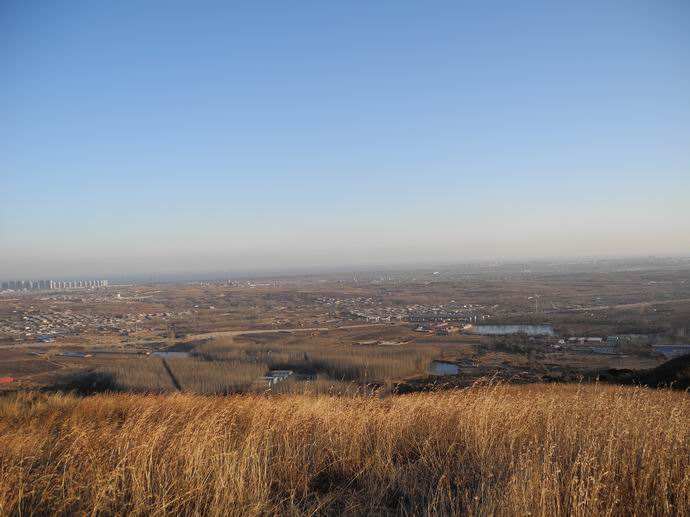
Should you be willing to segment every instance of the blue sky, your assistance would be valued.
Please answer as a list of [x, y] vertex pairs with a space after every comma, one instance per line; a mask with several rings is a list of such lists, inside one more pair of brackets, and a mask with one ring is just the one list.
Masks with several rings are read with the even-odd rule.
[[4, 2], [0, 13], [0, 276], [87, 274], [455, 261], [502, 258], [690, 253], [690, 4], [684, 1], [480, 2]]

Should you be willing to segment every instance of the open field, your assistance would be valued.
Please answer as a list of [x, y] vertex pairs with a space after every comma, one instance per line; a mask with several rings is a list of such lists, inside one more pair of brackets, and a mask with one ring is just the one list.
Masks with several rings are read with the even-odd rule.
[[362, 322], [361, 315], [402, 317], [455, 305], [469, 318], [478, 317], [496, 323], [552, 323], [561, 334], [594, 335], [621, 333], [658, 333], [673, 335], [687, 331], [690, 314], [690, 264], [686, 261], [670, 264], [653, 261], [645, 264], [623, 263], [601, 269], [592, 264], [581, 268], [571, 265], [556, 268], [533, 264], [531, 270], [500, 265], [475, 269], [449, 268], [436, 275], [431, 271], [406, 271], [349, 275], [319, 275], [247, 281], [221, 281], [113, 286], [96, 291], [8, 292], [0, 296], [0, 344], [32, 343], [42, 334], [53, 335], [57, 343], [131, 344], [144, 340], [167, 339], [172, 333], [180, 336], [241, 330], [322, 327], [331, 327]]
[[[3, 387], [9, 389], [49, 388], [89, 392], [109, 390], [159, 393], [174, 391], [211, 394], [264, 391], [269, 387], [263, 378], [273, 370], [287, 370], [293, 373], [288, 386], [271, 386], [271, 391], [314, 392], [316, 380], [330, 393], [375, 390], [383, 386], [402, 386], [401, 390], [422, 389], [427, 383], [437, 383], [430, 370], [435, 360], [457, 365], [459, 374], [450, 379], [453, 385], [468, 385], [481, 378], [498, 378], [521, 382], [574, 381], [597, 378], [612, 369], [650, 369], [665, 361], [660, 355], [628, 354], [610, 355], [555, 349], [540, 342], [531, 342], [524, 335], [493, 338], [460, 334], [445, 336], [414, 332], [406, 325], [391, 326], [364, 326], [323, 331], [280, 332], [252, 331], [238, 332], [197, 340], [187, 338], [169, 343], [164, 341], [144, 354], [143, 349], [79, 347], [54, 346], [28, 349], [20, 347], [0, 350], [0, 374], [17, 376], [17, 381]], [[172, 355], [162, 361], [155, 349]]]
[[[361, 388], [373, 389], [384, 384], [419, 376], [426, 376], [431, 361], [442, 355], [440, 347], [432, 345], [421, 346], [397, 344], [385, 345], [357, 344], [350, 330], [341, 330], [307, 337], [278, 333], [247, 334], [234, 337], [222, 337], [179, 346], [165, 358], [156, 356], [108, 357], [100, 356], [81, 359], [83, 371], [65, 376], [66, 388], [87, 391], [117, 390], [143, 392], [181, 391], [208, 394], [224, 394], [242, 392], [264, 392], [268, 387], [266, 381], [261, 379], [272, 371], [286, 370], [291, 372], [291, 382], [281, 387], [280, 391], [314, 391], [314, 381], [347, 392]], [[362, 329], [356, 335], [369, 335]]]
[[[687, 260], [568, 265], [539, 264], [422, 271], [315, 275], [266, 279], [117, 285], [95, 290], [3, 292], [0, 296], [0, 377], [11, 378], [0, 390], [77, 387], [72, 379], [82, 377], [111, 389], [153, 392], [178, 391], [209, 394], [264, 391], [270, 370], [288, 370], [295, 374], [280, 391], [317, 392], [357, 391], [402, 384], [417, 388], [435, 379], [426, 379], [435, 360], [453, 363], [457, 371], [452, 385], [468, 385], [480, 378], [499, 378], [515, 382], [578, 381], [583, 379], [620, 378], [610, 370], [648, 370], [670, 359], [656, 347], [690, 347], [690, 265]], [[485, 324], [548, 325], [553, 335], [538, 338], [524, 335], [480, 336], [459, 327]], [[164, 361], [149, 355], [164, 351], [180, 351], [190, 355]], [[439, 332], [433, 327], [440, 322], [454, 328], [453, 332]], [[582, 337], [593, 337], [597, 342], [576, 342]]]
[[86, 513], [156, 515], [214, 515], [348, 513], [352, 514], [459, 513], [482, 515], [690, 515], [690, 399], [685, 393], [636, 388], [581, 385], [488, 386], [462, 390], [392, 397], [266, 396], [248, 395], [227, 397], [128, 395], [101, 395], [86, 397], [26, 393], [2, 397], [0, 407], [0, 514]]

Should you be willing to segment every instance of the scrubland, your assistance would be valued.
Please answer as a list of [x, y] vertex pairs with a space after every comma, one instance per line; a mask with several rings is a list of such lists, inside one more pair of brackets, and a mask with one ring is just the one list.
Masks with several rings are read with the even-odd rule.
[[286, 382], [273, 386], [270, 390], [282, 393], [350, 393], [371, 391], [371, 385], [380, 385], [426, 373], [431, 360], [441, 355], [437, 347], [432, 345], [414, 346], [355, 346], [347, 344], [323, 344], [306, 340], [294, 342], [287, 345], [277, 341], [258, 343], [230, 339], [216, 338], [194, 346], [189, 351], [190, 357], [169, 357], [164, 360], [155, 356], [113, 360], [96, 368], [87, 376], [77, 376], [73, 386], [84, 388], [95, 378], [113, 390], [154, 393], [176, 391], [203, 394], [226, 394], [244, 392], [264, 392], [267, 388], [267, 382], [259, 380], [273, 369], [294, 371], [303, 380]]
[[[175, 389], [169, 374], [160, 358], [151, 357], [143, 359], [118, 359], [110, 361], [107, 366], [100, 367], [96, 372], [111, 387], [143, 392], [154, 392], [171, 391]], [[90, 380], [92, 376], [85, 376], [86, 383]], [[77, 379], [83, 376], [77, 374]]]
[[389, 379], [399, 379], [425, 372], [431, 360], [440, 354], [436, 346], [359, 346], [348, 344], [330, 344], [326, 346], [314, 341], [304, 340], [291, 342], [287, 345], [282, 345], [278, 342], [259, 343], [221, 338], [197, 346], [195, 353], [209, 360], [218, 361], [236, 361], [241, 363], [262, 364], [268, 369], [287, 369], [304, 372], [319, 373], [331, 379], [340, 381], [373, 382]]
[[81, 398], [73, 395], [22, 393], [0, 398], [0, 515], [56, 514], [210, 515], [399, 514], [550, 515], [690, 515], [690, 398], [685, 392], [595, 385], [477, 385], [469, 389], [397, 396], [237, 395], [233, 396], [104, 394]]

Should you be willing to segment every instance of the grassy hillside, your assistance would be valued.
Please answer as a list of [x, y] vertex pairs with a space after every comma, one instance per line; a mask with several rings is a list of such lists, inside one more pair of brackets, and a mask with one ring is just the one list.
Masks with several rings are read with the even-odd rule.
[[466, 390], [380, 398], [289, 395], [284, 396], [102, 395], [84, 398], [60, 395], [18, 394], [0, 400], [0, 514], [58, 513], [149, 514], [299, 514], [348, 512], [354, 514], [445, 513], [563, 515], [690, 515], [690, 398], [686, 393], [626, 387], [562, 385], [480, 386]]

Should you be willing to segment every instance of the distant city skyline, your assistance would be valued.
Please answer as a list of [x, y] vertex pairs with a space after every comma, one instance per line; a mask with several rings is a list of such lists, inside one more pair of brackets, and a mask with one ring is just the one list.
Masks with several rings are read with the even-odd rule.
[[0, 265], [1, 279], [223, 271], [253, 271], [545, 258], [690, 255], [690, 3], [592, 0], [561, 5], [545, 1], [480, 3], [354, 2], [309, 5], [149, 2], [34, 4], [11, 0], [0, 6]]
[[59, 280], [49, 280], [43, 279], [39, 280], [33, 279], [26, 279], [22, 280], [9, 280], [0, 282], [0, 289], [5, 290], [27, 291], [42, 290], [71, 289], [69, 288], [97, 288], [108, 287], [108, 280], [102, 279], [97, 280], [93, 279], [85, 279], [67, 281]]

